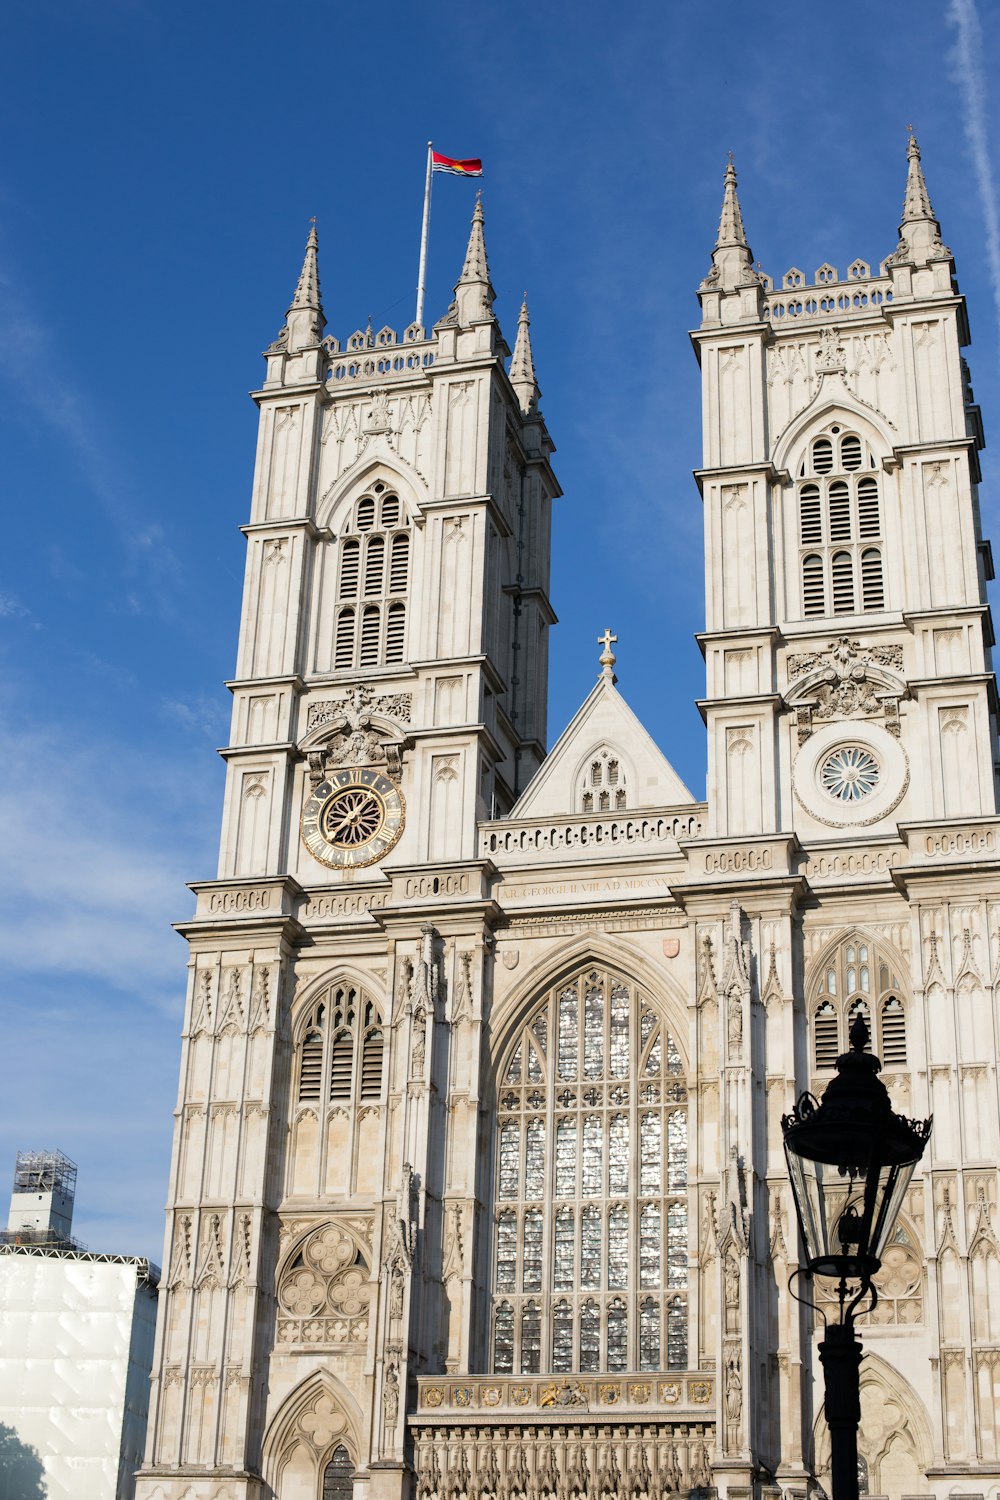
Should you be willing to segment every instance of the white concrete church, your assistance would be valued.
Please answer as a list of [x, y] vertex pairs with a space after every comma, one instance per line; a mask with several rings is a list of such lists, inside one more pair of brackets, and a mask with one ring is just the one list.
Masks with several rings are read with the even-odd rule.
[[787, 272], [779, 287], [753, 267], [730, 165], [712, 265], [699, 289], [706, 575], [708, 802], [694, 800], [617, 691], [609, 634], [596, 687], [549, 754], [544, 746], [551, 501], [558, 495], [523, 308], [512, 356], [496, 320], [479, 205], [452, 306], [436, 325], [325, 338], [314, 230], [286, 322], [265, 359], [218, 879], [196, 884], [167, 1240], [142, 1500], [659, 1500], [676, 1493], [794, 1500], [830, 1482], [814, 1318], [787, 1293], [798, 1250], [779, 1123], [801, 1089], [823, 1090], [853, 1016], [866, 1016], [897, 1108], [936, 1123], [884, 1262], [877, 1309], [863, 1327], [861, 1477], [870, 1495], [996, 1498], [1000, 1491], [1000, 1257], [998, 1076], [1000, 873], [995, 689], [985, 582], [994, 575], [976, 499], [982, 432], [964, 357], [967, 317], [911, 138], [900, 240], [882, 264]]

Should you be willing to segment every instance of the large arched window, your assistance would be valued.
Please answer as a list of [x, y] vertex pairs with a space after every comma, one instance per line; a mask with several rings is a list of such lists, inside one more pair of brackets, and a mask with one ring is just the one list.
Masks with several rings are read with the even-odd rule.
[[590, 968], [553, 989], [536, 1008], [501, 1060], [497, 1089], [492, 1359], [495, 1372], [637, 1371], [687, 1366], [688, 1165], [686, 1080], [682, 1057], [656, 1009], [635, 985], [603, 969]]
[[385, 1042], [381, 1011], [376, 1001], [356, 986], [342, 979], [328, 982], [297, 1018], [290, 1084], [291, 1135], [287, 1166], [287, 1191], [294, 1196], [336, 1198], [377, 1193], [381, 1144]]
[[337, 984], [326, 989], [313, 1005], [301, 1031], [297, 1052], [295, 1074], [295, 1098], [297, 1104], [378, 1100], [381, 1094], [384, 1042], [381, 1015], [375, 1003], [353, 986]]
[[392, 664], [403, 661], [409, 584], [411, 538], [408, 518], [397, 494], [378, 481], [356, 503], [340, 540], [333, 635], [333, 667], [337, 672]]
[[806, 617], [879, 611], [885, 607], [880, 498], [875, 458], [859, 436], [835, 425], [813, 441], [799, 470], [797, 491], [802, 612]]
[[834, 1068], [838, 1055], [848, 1049], [850, 1027], [859, 1016], [867, 1024], [872, 1041], [868, 1049], [876, 1052], [887, 1071], [907, 1067], [907, 1017], [900, 961], [864, 933], [855, 931], [846, 936], [835, 948], [828, 951], [813, 976], [811, 1006], [813, 1067], [817, 1072]]

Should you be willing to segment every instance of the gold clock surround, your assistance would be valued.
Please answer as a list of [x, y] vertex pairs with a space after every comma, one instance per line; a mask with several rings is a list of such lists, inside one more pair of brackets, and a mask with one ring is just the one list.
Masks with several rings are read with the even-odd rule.
[[306, 847], [318, 861], [334, 868], [361, 868], [380, 861], [395, 845], [402, 833], [405, 821], [405, 802], [400, 788], [388, 776], [372, 768], [349, 767], [329, 772], [304, 803], [301, 820], [301, 836]]

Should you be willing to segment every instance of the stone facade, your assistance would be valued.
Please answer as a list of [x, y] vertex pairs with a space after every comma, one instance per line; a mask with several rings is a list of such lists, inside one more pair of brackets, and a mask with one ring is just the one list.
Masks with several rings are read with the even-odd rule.
[[786, 273], [780, 291], [752, 263], [731, 166], [695, 344], [703, 380], [708, 797], [697, 803], [618, 694], [609, 631], [596, 687], [549, 755], [544, 755], [552, 444], [540, 412], [525, 306], [512, 357], [496, 321], [479, 206], [450, 312], [437, 325], [324, 338], [314, 230], [287, 323], [267, 351], [218, 879], [196, 885], [189, 982], [144, 1500], [341, 1500], [658, 1497], [710, 1487], [735, 1498], [828, 1484], [828, 1446], [812, 1318], [786, 1291], [798, 1252], [779, 1123], [802, 1088], [823, 1089], [854, 1013], [866, 1013], [898, 1108], [936, 1121], [930, 1151], [909, 1192], [864, 1332], [862, 1451], [871, 1494], [996, 1494], [1000, 1479], [1000, 1279], [996, 988], [1000, 982], [1000, 821], [996, 814], [995, 692], [985, 582], [993, 573], [977, 510], [979, 421], [963, 356], [965, 312], [911, 140], [900, 244], [881, 266]]

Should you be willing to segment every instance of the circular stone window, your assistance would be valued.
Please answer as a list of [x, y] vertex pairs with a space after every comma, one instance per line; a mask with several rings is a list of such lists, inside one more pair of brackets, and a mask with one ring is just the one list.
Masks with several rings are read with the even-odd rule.
[[909, 782], [909, 763], [900, 741], [875, 722], [841, 722], [823, 724], [803, 743], [792, 763], [792, 781], [795, 799], [807, 814], [829, 827], [840, 828], [869, 826], [890, 815], [902, 800]]
[[840, 746], [823, 761], [819, 769], [819, 780], [823, 790], [836, 800], [846, 803], [857, 802], [874, 792], [879, 783], [881, 769], [878, 761], [871, 751], [859, 745]]

